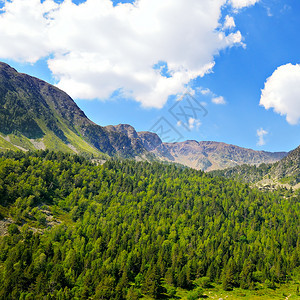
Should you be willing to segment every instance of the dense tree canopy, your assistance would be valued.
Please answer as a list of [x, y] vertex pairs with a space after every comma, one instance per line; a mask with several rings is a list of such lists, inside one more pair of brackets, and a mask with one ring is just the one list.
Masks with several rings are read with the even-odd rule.
[[[232, 180], [213, 177], [200, 171], [157, 163], [110, 160], [100, 167], [79, 156], [45, 151], [33, 153], [5, 153], [0, 159], [0, 200], [1, 218], [10, 217], [17, 223], [10, 225], [8, 234], [0, 238], [0, 299], [90, 299], [137, 299], [144, 294], [157, 299], [163, 294], [171, 296], [174, 290], [166, 290], [165, 285], [194, 290], [191, 296], [200, 294], [199, 290], [210, 282], [220, 282], [225, 290], [235, 287], [252, 288], [258, 283], [280, 284], [289, 280], [300, 270], [300, 248], [299, 197], [284, 197], [278, 193], [264, 193]], [[53, 215], [54, 223], [49, 221]]]

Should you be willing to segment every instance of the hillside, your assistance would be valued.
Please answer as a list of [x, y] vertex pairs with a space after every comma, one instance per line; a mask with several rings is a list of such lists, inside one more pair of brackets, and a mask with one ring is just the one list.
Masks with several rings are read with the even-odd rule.
[[93, 123], [67, 94], [55, 87], [43, 81], [25, 74], [21, 74], [6, 64], [0, 62], [0, 151], [13, 150], [30, 150], [45, 149], [85, 155], [106, 158], [110, 156], [143, 160], [155, 160], [179, 163], [196, 169], [207, 170], [222, 169], [242, 164], [255, 164], [275, 162], [285, 156], [284, 152], [275, 153], [256, 151], [222, 143], [188, 141], [180, 143], [163, 143], [157, 134], [149, 132], [137, 132], [132, 126], [125, 124], [103, 127]]
[[17, 71], [6, 64], [0, 62], [0, 146], [3, 149], [13, 149], [30, 150], [39, 149], [60, 150], [66, 152], [85, 153], [97, 155], [104, 153], [110, 155], [119, 155], [125, 157], [134, 157], [143, 153], [143, 146], [136, 144], [132, 144], [130, 139], [122, 132], [99, 126], [88, 119], [84, 113], [67, 94], [55, 87], [43, 81], [25, 74], [18, 73]]
[[[242, 297], [249, 291], [253, 297], [247, 299], [266, 299], [261, 296], [298, 279], [300, 265], [299, 196], [283, 197], [278, 193], [261, 192], [246, 185], [221, 178], [213, 178], [208, 174], [192, 169], [154, 163], [110, 160], [100, 167], [79, 156], [45, 151], [31, 153], [9, 152], [0, 157], [0, 228], [7, 227], [0, 238], [0, 299], [138, 299], [144, 297], [148, 299], [198, 299], [201, 295], [220, 290], [224, 292], [237, 289]], [[296, 285], [290, 294], [296, 297]], [[282, 294], [270, 299], [282, 299]]]
[[253, 183], [261, 187], [268, 187], [270, 188], [278, 186], [289, 188], [292, 187], [295, 189], [300, 188], [300, 146], [295, 149], [296, 150], [290, 151], [288, 155], [279, 161], [273, 164], [262, 164], [259, 166], [253, 166], [245, 165], [239, 166], [232, 168], [228, 168], [224, 170], [213, 171], [212, 174], [215, 176], [223, 176], [228, 178], [232, 178], [244, 181], [244, 182]]

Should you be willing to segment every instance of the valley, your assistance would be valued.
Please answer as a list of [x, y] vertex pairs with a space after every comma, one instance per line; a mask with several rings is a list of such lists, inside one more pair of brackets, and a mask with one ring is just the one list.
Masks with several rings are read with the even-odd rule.
[[25, 74], [19, 73], [6, 64], [0, 62], [0, 299], [146, 299], [180, 299], [195, 300], [200, 298], [221, 299], [298, 299], [300, 283], [300, 188], [300, 148], [287, 152], [256, 151], [220, 142], [191, 140], [175, 143], [164, 143], [155, 132], [138, 132], [128, 124], [101, 126], [93, 123], [67, 94], [43, 81]]
[[300, 261], [299, 256], [299, 203], [300, 196], [288, 190], [282, 191], [262, 192], [247, 185], [230, 180], [214, 177], [204, 172], [173, 165], [163, 165], [157, 162], [137, 162], [130, 160], [108, 160], [102, 165], [96, 166], [86, 159], [77, 155], [47, 151], [31, 152], [6, 152], [0, 156], [0, 218], [6, 222], [7, 231], [0, 239], [0, 299], [42, 299], [46, 297], [56, 299], [163, 299], [167, 298], [194, 299], [204, 296], [215, 299], [215, 295], [226, 296], [230, 299], [281, 299], [282, 295], [292, 295], [291, 299], [298, 299]]

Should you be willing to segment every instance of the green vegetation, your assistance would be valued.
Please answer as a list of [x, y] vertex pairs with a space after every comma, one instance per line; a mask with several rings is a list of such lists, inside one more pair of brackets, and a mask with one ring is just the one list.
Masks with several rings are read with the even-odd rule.
[[261, 180], [267, 175], [268, 175], [273, 166], [278, 164], [279, 163], [271, 164], [264, 164], [264, 163], [258, 166], [245, 164], [231, 168], [227, 168], [223, 170], [216, 170], [209, 172], [214, 176], [224, 176], [224, 177], [233, 179], [245, 182], [252, 183], [257, 182]]
[[9, 151], [7, 150], [12, 150], [16, 151], [19, 149], [16, 147], [6, 140], [4, 138], [1, 134], [0, 136], [0, 152]]
[[277, 192], [261, 192], [244, 184], [222, 178], [215, 178], [203, 172], [171, 165], [142, 162], [110, 160], [98, 167], [82, 157], [65, 153], [44, 151], [28, 153], [8, 151], [0, 155], [0, 212], [2, 221], [11, 218], [15, 222], [8, 227], [8, 234], [0, 238], [0, 299], [153, 299], [172, 298], [197, 299], [203, 295], [229, 295], [229, 299], [249, 298], [250, 293], [257, 295], [267, 290], [271, 298], [276, 299], [278, 292], [283, 300], [283, 293], [296, 297], [300, 268], [300, 247], [299, 196], [283, 197]]

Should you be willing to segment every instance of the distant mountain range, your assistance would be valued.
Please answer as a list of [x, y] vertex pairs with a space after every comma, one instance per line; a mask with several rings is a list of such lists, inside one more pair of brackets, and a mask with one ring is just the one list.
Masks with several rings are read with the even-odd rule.
[[102, 158], [106, 158], [110, 156], [143, 160], [157, 160], [178, 163], [197, 169], [208, 170], [222, 169], [245, 164], [258, 165], [262, 163], [272, 163], [278, 161], [286, 156], [286, 152], [271, 152], [257, 151], [223, 143], [188, 141], [177, 143], [163, 143], [157, 134], [149, 132], [137, 132], [132, 126], [124, 124], [102, 127], [89, 120], [85, 114], [67, 94], [54, 86], [43, 81], [25, 74], [19, 73], [8, 65], [0, 62], [0, 150], [28, 150], [43, 149], [79, 153], [86, 156]]
[[199, 169], [207, 171], [212, 170], [222, 169], [239, 165], [244, 164], [258, 165], [262, 163], [268, 163], [275, 162], [285, 157], [287, 153], [283, 152], [278, 152], [274, 153], [262, 151], [255, 151], [251, 149], [247, 149], [219, 142], [214, 142], [204, 141], [200, 142], [194, 141], [184, 141], [186, 142], [174, 143], [165, 143], [151, 151], [158, 158], [166, 161], [179, 163], [192, 168]]

